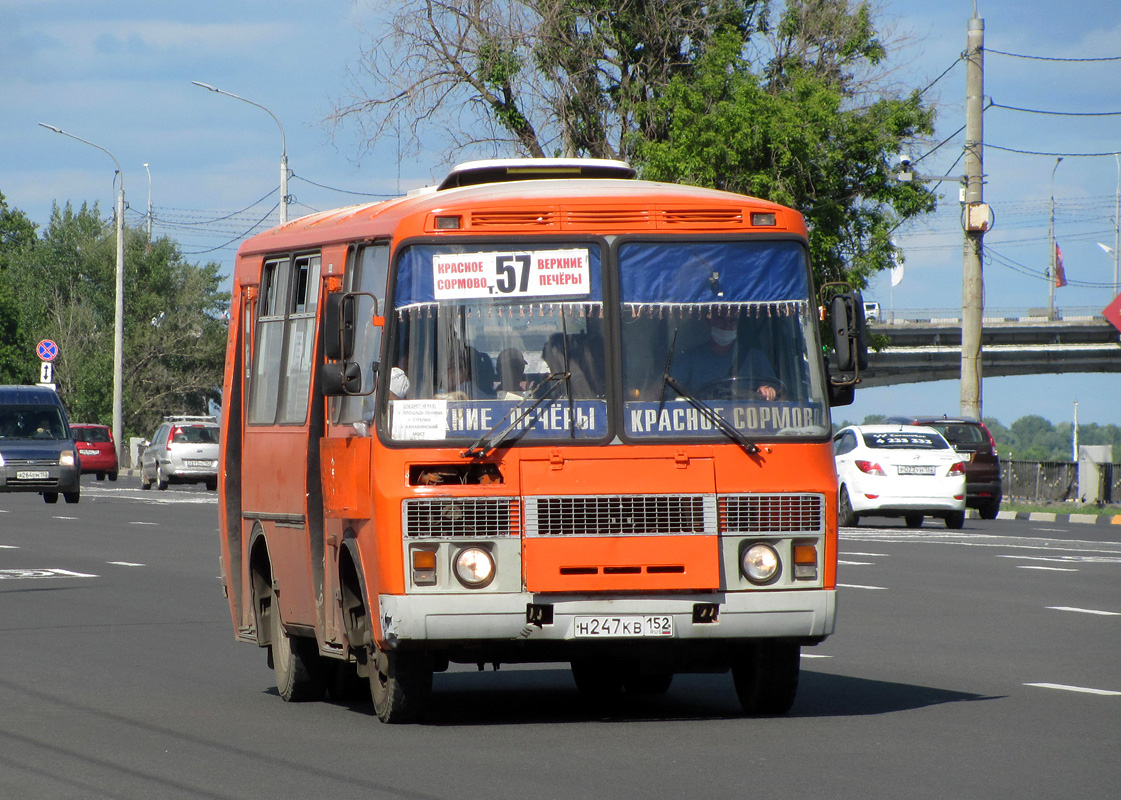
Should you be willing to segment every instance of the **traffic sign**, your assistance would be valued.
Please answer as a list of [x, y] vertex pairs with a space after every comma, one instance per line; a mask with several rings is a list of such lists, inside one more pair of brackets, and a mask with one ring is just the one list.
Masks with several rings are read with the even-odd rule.
[[52, 361], [58, 356], [58, 345], [53, 341], [48, 339], [44, 339], [37, 344], [36, 351], [39, 358], [44, 361]]
[[1121, 293], [1102, 311], [1104, 317], [1116, 328], [1121, 332]]

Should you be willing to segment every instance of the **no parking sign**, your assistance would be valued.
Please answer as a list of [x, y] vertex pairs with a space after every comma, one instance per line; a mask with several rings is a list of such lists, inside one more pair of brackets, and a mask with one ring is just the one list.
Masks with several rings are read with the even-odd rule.
[[39, 342], [36, 347], [36, 352], [41, 361], [40, 384], [51, 384], [53, 380], [53, 360], [58, 356], [58, 346], [53, 340], [45, 339]]

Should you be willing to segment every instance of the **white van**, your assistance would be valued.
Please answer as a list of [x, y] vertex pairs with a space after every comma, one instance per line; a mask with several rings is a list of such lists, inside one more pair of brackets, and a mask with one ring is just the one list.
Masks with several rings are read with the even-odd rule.
[[865, 318], [867, 322], [877, 322], [881, 321], [881, 310], [879, 302], [869, 301], [864, 301], [864, 308]]

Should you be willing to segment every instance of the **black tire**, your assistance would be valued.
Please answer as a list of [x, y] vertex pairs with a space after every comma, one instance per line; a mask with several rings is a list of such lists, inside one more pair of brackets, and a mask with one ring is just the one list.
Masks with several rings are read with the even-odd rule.
[[142, 472], [140, 480], [141, 482], [141, 490], [150, 490], [152, 485], [147, 479]]
[[418, 721], [427, 707], [431, 694], [433, 669], [427, 654], [410, 654], [393, 651], [385, 652], [375, 648], [370, 657], [369, 679], [371, 696], [375, 712], [381, 721], [388, 724], [405, 724]]
[[858, 519], [852, 508], [850, 499], [847, 491], [847, 487], [843, 486], [839, 490], [838, 505], [838, 527], [853, 527], [857, 525]]
[[66, 503], [71, 504], [75, 504], [80, 502], [80, 490], [73, 492], [68, 492], [62, 493]]
[[984, 504], [978, 510], [980, 518], [986, 520], [992, 520], [997, 518], [999, 512], [1000, 502], [998, 499], [997, 501]]
[[624, 679], [623, 672], [617, 663], [606, 659], [593, 657], [577, 659], [571, 662], [572, 675], [579, 692], [590, 699], [603, 700], [617, 696], [622, 691]]
[[761, 641], [746, 648], [737, 655], [732, 666], [732, 674], [737, 695], [745, 714], [751, 716], [783, 715], [789, 711], [796, 697], [800, 668], [800, 645], [781, 642]]
[[96, 479], [97, 481], [101, 481], [105, 480], [106, 476], [106, 473], [102, 472], [98, 472], [97, 474], [96, 472]]
[[118, 472], [107, 473], [108, 480], [112, 482], [117, 481], [118, 477]]
[[906, 513], [904, 517], [907, 528], [921, 528], [924, 520], [924, 515], [920, 513]]
[[212, 479], [207, 479], [205, 483], [206, 489], [210, 491], [217, 491], [217, 479], [216, 477]]
[[945, 524], [948, 529], [959, 529], [963, 528], [965, 520], [965, 511], [958, 511], [946, 514], [944, 518]]
[[270, 591], [270, 602], [269, 621], [271, 634], [269, 660], [274, 672], [278, 692], [285, 701], [292, 702], [316, 701], [322, 698], [325, 692], [324, 667], [316, 650], [316, 640], [300, 637], [291, 637], [283, 628], [276, 591]]
[[58, 499], [58, 492], [43, 492], [42, 495], [45, 503], [52, 504], [57, 503]]
[[169, 481], [163, 473], [161, 468], [157, 465], [156, 480], [156, 485], [159, 490], [167, 490], [169, 486]]

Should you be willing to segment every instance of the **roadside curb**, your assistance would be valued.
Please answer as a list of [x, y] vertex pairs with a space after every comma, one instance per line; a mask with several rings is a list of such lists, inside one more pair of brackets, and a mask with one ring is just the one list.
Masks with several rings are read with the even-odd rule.
[[[1121, 525], [1121, 515], [1097, 515], [1091, 514], [1039, 512], [1021, 512], [999, 511], [996, 519], [1042, 522], [1075, 523], [1103, 525]], [[974, 510], [970, 510], [969, 517], [973, 519], [980, 519], [979, 514]]]

